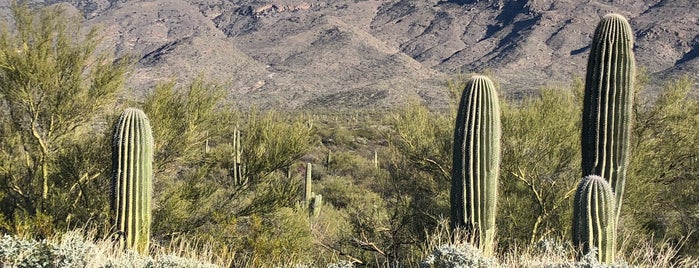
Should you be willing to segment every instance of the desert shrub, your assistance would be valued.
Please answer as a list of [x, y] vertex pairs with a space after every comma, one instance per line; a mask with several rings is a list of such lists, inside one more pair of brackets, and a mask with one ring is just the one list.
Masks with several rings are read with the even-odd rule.
[[571, 208], [570, 202], [580, 176], [580, 122], [582, 106], [582, 83], [577, 83], [569, 88], [546, 88], [539, 91], [539, 96], [521, 101], [517, 103], [507, 102], [502, 105], [502, 158], [500, 174], [500, 199], [497, 219], [499, 246], [505, 249], [515, 244], [533, 244], [545, 237], [563, 237], [570, 228]]
[[451, 175], [451, 165], [453, 132], [455, 119], [454, 115], [431, 111], [426, 107], [417, 103], [413, 103], [393, 114], [391, 122], [394, 131], [387, 134], [391, 135], [389, 139], [397, 152], [408, 161], [409, 167], [417, 172], [424, 172], [433, 176], [435, 180], [439, 180], [449, 182]]
[[370, 180], [375, 177], [376, 170], [372, 164], [370, 159], [357, 154], [357, 152], [340, 151], [332, 154], [332, 162], [330, 168], [332, 174], [354, 178], [358, 181], [363, 181]]
[[51, 263], [51, 247], [44, 241], [22, 240], [9, 235], [4, 235], [0, 240], [0, 254], [2, 266], [17, 267], [49, 267]]
[[379, 186], [377, 190], [386, 201], [390, 209], [391, 227], [393, 245], [402, 245], [394, 248], [394, 254], [401, 257], [406, 263], [419, 262], [419, 258], [411, 259], [419, 245], [419, 241], [426, 241], [426, 235], [437, 226], [439, 217], [449, 214], [449, 190], [451, 178], [451, 151], [453, 135], [454, 114], [431, 110], [418, 103], [412, 103], [389, 115], [392, 131], [387, 133], [390, 146], [385, 152], [384, 161], [387, 175], [381, 178]]
[[146, 95], [141, 106], [152, 122], [153, 134], [157, 141], [154, 150], [154, 161], [156, 174], [162, 177], [174, 175], [178, 172], [177, 168], [187, 164], [202, 162], [207, 150], [206, 146], [221, 143], [231, 134], [238, 120], [237, 112], [222, 105], [225, 96], [223, 86], [210, 82], [205, 82], [203, 77], [198, 77], [185, 85], [178, 85], [175, 81], [159, 84]]
[[310, 224], [306, 213], [297, 211], [290, 208], [283, 208], [268, 215], [254, 215], [239, 220], [239, 230], [244, 232], [240, 239], [242, 248], [239, 248], [247, 262], [246, 265], [254, 267], [295, 264], [296, 263], [307, 263], [311, 261], [314, 254], [313, 247], [313, 242], [310, 230]]
[[456, 244], [454, 245], [446, 244], [436, 248], [419, 266], [422, 268], [437, 268], [466, 267], [496, 267], [496, 260], [493, 258], [488, 258], [483, 256], [479, 249], [467, 244]]
[[332, 263], [326, 266], [328, 268], [354, 268], [355, 266], [352, 262], [348, 261], [340, 261], [336, 263]]
[[313, 263], [320, 267], [324, 264], [330, 264], [339, 262], [346, 259], [341, 255], [351, 251], [351, 241], [354, 234], [351, 222], [351, 215], [345, 210], [336, 209], [331, 203], [324, 201], [322, 209], [318, 216], [310, 219], [311, 225], [311, 231], [314, 242], [317, 246], [313, 249], [316, 253], [313, 259]]
[[330, 130], [330, 135], [326, 139], [329, 144], [340, 147], [353, 148], [355, 147], [355, 143], [356, 139], [351, 131], [345, 126], [338, 126]]
[[387, 210], [386, 203], [380, 195], [364, 187], [360, 187], [355, 184], [354, 180], [346, 177], [330, 177], [324, 179], [319, 186], [319, 191], [323, 196], [324, 203], [331, 205], [344, 215], [347, 215], [348, 222], [351, 226], [352, 234], [347, 236], [346, 245], [336, 247], [341, 251], [352, 257], [362, 261], [374, 263], [379, 259], [379, 261], [385, 261], [390, 242], [388, 233], [393, 223], [390, 219], [389, 211]]
[[54, 251], [52, 255], [53, 262], [57, 264], [56, 267], [86, 267], [95, 262], [98, 252], [97, 246], [93, 243], [85, 240], [83, 236], [77, 233], [64, 234], [58, 243], [54, 243], [55, 245]]
[[42, 240], [28, 240], [6, 235], [0, 238], [0, 266], [5, 267], [65, 267], [69, 268], [100, 267], [112, 267], [116, 268], [133, 267], [195, 267], [206, 268], [219, 266], [200, 260], [185, 258], [170, 254], [157, 254], [153, 257], [149, 256], [142, 256], [132, 251], [123, 252], [115, 248], [111, 242], [107, 241], [92, 242], [84, 237], [89, 234], [73, 231], [62, 235], [60, 238], [56, 237]]
[[699, 256], [699, 232], [699, 198], [695, 191], [699, 186], [699, 132], [696, 128], [699, 124], [699, 100], [690, 93], [697, 90], [694, 81], [685, 77], [668, 82], [657, 97], [642, 94], [637, 99], [635, 109], [635, 122], [632, 134], [631, 157], [625, 200], [621, 212], [623, 227], [633, 231], [636, 239], [635, 243], [642, 244], [650, 240], [648, 237], [653, 237], [657, 247], [662, 248], [666, 242], [679, 249], [679, 255]]
[[156, 259], [146, 266], [150, 268], [168, 268], [177, 267], [200, 268], [215, 268], [220, 266], [208, 263], [203, 263], [199, 261], [181, 257], [173, 255], [159, 255]]
[[132, 251], [127, 251], [120, 256], [120, 258], [110, 259], [106, 260], [104, 267], [107, 268], [126, 268], [147, 267], [153, 265], [153, 259], [149, 256], [141, 256], [137, 253]]
[[[103, 221], [104, 214], [98, 213], [105, 201], [97, 191], [103, 188], [101, 182], [105, 177], [103, 166], [107, 165], [102, 157], [91, 159], [82, 156], [92, 156], [102, 148], [103, 121], [120, 93], [130, 61], [126, 59], [115, 61], [108, 56], [110, 52], [98, 50], [99, 41], [97, 29], [82, 30], [78, 19], [67, 16], [59, 6], [33, 10], [22, 4], [12, 4], [12, 27], [3, 27], [0, 33], [0, 85], [0, 161], [0, 182], [7, 187], [2, 187], [2, 213], [11, 225], [16, 225], [20, 219], [40, 219], [39, 213], [47, 214], [52, 220], [51, 225], [33, 229], [36, 236], [50, 236], [55, 229], [45, 227], [63, 227], [73, 224], [82, 224], [89, 220]], [[16, 226], [10, 226], [13, 232], [18, 232]]]
[[[153, 123], [154, 134], [156, 138], [155, 161], [159, 165], [155, 183], [153, 234], [156, 239], [169, 241], [183, 233], [215, 244], [224, 245], [244, 238], [246, 232], [227, 234], [220, 230], [237, 229], [240, 221], [253, 215], [265, 219], [285, 207], [291, 207], [298, 200], [297, 191], [301, 184], [297, 178], [287, 179], [283, 171], [301, 158], [310, 147], [312, 130], [303, 118], [279, 114], [273, 111], [260, 112], [252, 110], [244, 113], [228, 108], [222, 103], [223, 95], [220, 85], [204, 82], [201, 77], [182, 87], [174, 82], [159, 85], [146, 96], [142, 105]], [[241, 132], [242, 154], [242, 175], [246, 183], [235, 182], [232, 177], [233, 159], [233, 131], [236, 127]], [[257, 258], [275, 258], [269, 254], [259, 254]], [[260, 233], [272, 235], [265, 229]]]

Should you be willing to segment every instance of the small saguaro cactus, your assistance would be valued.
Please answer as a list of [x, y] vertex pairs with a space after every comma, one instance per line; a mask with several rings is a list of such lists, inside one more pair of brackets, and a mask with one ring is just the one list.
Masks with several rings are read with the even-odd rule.
[[501, 129], [499, 103], [497, 93], [491, 80], [484, 76], [479, 75], [471, 78], [466, 85], [461, 98], [458, 110], [454, 135], [452, 176], [450, 197], [451, 213], [451, 228], [461, 227], [471, 232], [474, 238], [478, 238], [477, 244], [485, 256], [492, 256], [494, 248], [495, 222], [500, 156], [500, 146]]
[[616, 208], [614, 221], [618, 221], [623, 195], [628, 162], [629, 140], [631, 129], [633, 96], [634, 90], [635, 63], [633, 51], [633, 33], [629, 24], [623, 16], [616, 14], [608, 14], [600, 21], [597, 27], [592, 41], [586, 74], [581, 138], [582, 154], [582, 176], [593, 175], [598, 175], [606, 179], [609, 183], [615, 196]]
[[304, 201], [306, 205], [310, 204], [310, 202], [312, 198], [312, 165], [309, 161], [306, 166], [306, 174], [304, 184]]
[[306, 174], [304, 182], [304, 199], [302, 203], [304, 208], [308, 210], [309, 216], [313, 217], [317, 217], [319, 215], [322, 204], [322, 195], [313, 193], [312, 190], [312, 164], [307, 162], [306, 170]]
[[239, 126], [235, 126], [233, 134], [233, 166], [232, 170], [233, 184], [239, 186], [247, 184], [247, 178], [244, 173], [246, 173], [245, 166], [242, 162], [242, 141], [240, 131], [238, 127]]
[[377, 150], [375, 150], [377, 149], [373, 150], [373, 158], [372, 162], [373, 162], [375, 168], [379, 168], [379, 159]]
[[326, 170], [327, 169], [331, 168], [330, 167], [331, 162], [332, 158], [332, 151], [329, 149], [328, 149], [326, 158], [325, 163]]
[[314, 195], [310, 204], [309, 205], [309, 216], [316, 218], [320, 215], [320, 213], [322, 206], [322, 195], [320, 194], [314, 194]]
[[572, 229], [573, 243], [577, 249], [580, 257], [590, 252], [593, 248], [597, 249], [598, 259], [601, 263], [605, 263], [610, 264], [614, 262], [614, 258], [616, 242], [616, 222], [614, 217], [615, 209], [615, 202], [613, 193], [609, 184], [605, 179], [596, 175], [590, 175], [583, 178], [577, 188], [574, 200], [573, 223]]
[[128, 108], [123, 111], [114, 128], [112, 144], [112, 161], [111, 206], [114, 218], [114, 228], [118, 235], [120, 246], [132, 249], [143, 254], [148, 253], [151, 221], [151, 206], [153, 167], [153, 147], [154, 143], [150, 123], [147, 117], [140, 109]]

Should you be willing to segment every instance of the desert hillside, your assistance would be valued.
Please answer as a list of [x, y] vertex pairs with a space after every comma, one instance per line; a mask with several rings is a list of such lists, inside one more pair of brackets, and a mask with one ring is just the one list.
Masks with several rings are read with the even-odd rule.
[[[446, 97], [442, 84], [449, 76], [459, 73], [489, 71], [501, 84], [503, 93], [512, 96], [526, 94], [546, 85], [569, 84], [572, 78], [583, 76], [591, 35], [600, 17], [613, 11], [628, 17], [636, 34], [635, 51], [638, 65], [647, 69], [655, 82], [682, 74], [699, 75], [699, 2], [690, 0], [587, 1], [561, 0], [438, 1], [434, 0], [346, 1], [316, 0], [241, 0], [47, 0], [35, 2], [36, 6], [68, 2], [68, 9], [82, 13], [88, 26], [102, 27], [106, 46], [114, 48], [117, 56], [131, 55], [139, 59], [129, 86], [138, 94], [160, 81], [189, 78], [200, 75], [228, 85], [231, 99], [240, 105], [285, 108], [333, 108], [388, 107], [417, 98], [434, 107], [444, 106]], [[9, 1], [0, 4], [0, 13], [7, 18]]]

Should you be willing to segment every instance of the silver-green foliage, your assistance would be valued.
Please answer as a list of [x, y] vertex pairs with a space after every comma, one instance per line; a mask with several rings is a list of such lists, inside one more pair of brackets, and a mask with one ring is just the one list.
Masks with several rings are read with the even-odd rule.
[[39, 241], [22, 239], [8, 235], [0, 236], [0, 267], [29, 267], [33, 268], [42, 267], [82, 268], [89, 267], [112, 267], [116, 268], [133, 267], [151, 267], [155, 268], [176, 267], [213, 268], [217, 266], [213, 264], [168, 254], [153, 256], [142, 256], [132, 251], [114, 254], [111, 248], [111, 243], [96, 244], [92, 241], [86, 240], [80, 232], [72, 231], [63, 235], [60, 240], [43, 240]]
[[354, 268], [355, 266], [352, 262], [344, 260], [341, 260], [340, 262], [328, 264], [326, 267], [329, 268]]
[[488, 268], [497, 266], [497, 261], [493, 258], [485, 257], [479, 249], [467, 244], [460, 244], [456, 245], [443, 245], [436, 248], [424, 261], [419, 264], [419, 267], [424, 268], [442, 268], [463, 267]]
[[45, 241], [30, 241], [19, 239], [9, 235], [5, 235], [0, 238], [0, 266], [5, 267], [51, 267], [52, 262], [51, 260], [52, 256], [51, 255], [52, 247]]

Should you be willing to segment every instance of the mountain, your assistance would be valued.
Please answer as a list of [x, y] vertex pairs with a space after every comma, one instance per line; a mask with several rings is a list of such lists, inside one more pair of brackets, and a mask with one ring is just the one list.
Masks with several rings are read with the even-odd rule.
[[[82, 13], [88, 26], [97, 26], [103, 29], [106, 46], [113, 47], [117, 57], [132, 55], [139, 59], [129, 86], [137, 93], [146, 92], [156, 83], [173, 79], [187, 80], [199, 75], [230, 85], [230, 99], [240, 106], [276, 107], [281, 109], [391, 107], [413, 100], [420, 100], [437, 109], [448, 104], [444, 82], [458, 73], [487, 72], [500, 82], [502, 95], [513, 97], [530, 94], [543, 86], [568, 85], [574, 77], [583, 77], [592, 34], [599, 19], [607, 13], [620, 13], [628, 18], [636, 35], [635, 52], [638, 66], [646, 69], [656, 83], [652, 87], [669, 78], [687, 74], [699, 79], [699, 2], [692, 0], [498, 0], [389, 0], [385, 1], [369, 0], [340, 1], [322, 0], [47, 0], [32, 2], [37, 5], [67, 4]], [[0, 14], [7, 14], [8, 3], [0, 3]]]

